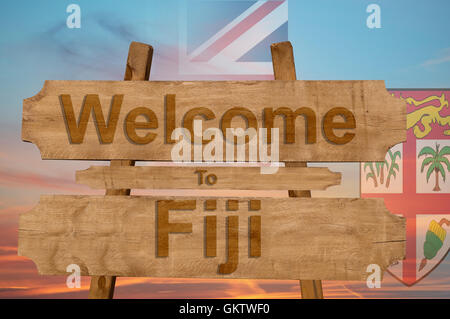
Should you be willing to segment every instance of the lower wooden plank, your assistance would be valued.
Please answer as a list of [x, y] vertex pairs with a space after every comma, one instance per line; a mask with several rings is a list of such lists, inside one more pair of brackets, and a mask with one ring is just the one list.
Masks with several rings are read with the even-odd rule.
[[364, 280], [367, 276], [367, 265], [378, 264], [383, 271], [390, 265], [402, 259], [405, 253], [405, 219], [388, 213], [382, 199], [322, 199], [296, 198], [274, 199], [244, 198], [203, 198], [167, 197], [163, 198], [112, 196], [42, 196], [39, 205], [31, 211], [21, 215], [19, 225], [19, 255], [32, 258], [41, 274], [52, 275], [66, 274], [66, 267], [71, 264], [79, 265], [83, 275], [100, 276], [178, 277], [195, 278], [303, 279], [308, 280]]

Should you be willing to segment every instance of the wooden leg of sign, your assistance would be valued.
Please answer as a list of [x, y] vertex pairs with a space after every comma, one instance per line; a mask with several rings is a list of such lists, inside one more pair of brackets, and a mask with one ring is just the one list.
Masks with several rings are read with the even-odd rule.
[[[292, 43], [286, 42], [275, 43], [271, 45], [271, 50], [272, 58], [275, 80], [296, 80], [296, 74]], [[301, 295], [303, 299], [323, 299], [322, 285], [320, 280], [300, 280]], [[288, 190], [289, 197], [311, 197], [311, 190]], [[306, 167], [307, 163], [286, 163], [286, 167]]]
[[[126, 81], [145, 81], [149, 79], [153, 53], [153, 47], [146, 44], [136, 42], [132, 42], [129, 47], [129, 51], [124, 79]], [[114, 276], [92, 276], [89, 293], [89, 299], [111, 299], [113, 298], [116, 279]], [[131, 189], [111, 189], [106, 191], [106, 195], [119, 195], [126, 196], [130, 195]], [[109, 166], [134, 166], [135, 162], [127, 160], [112, 160]]]
[[302, 298], [305, 299], [323, 299], [323, 294], [321, 281], [319, 280], [300, 280], [300, 285]]
[[115, 276], [92, 276], [91, 279], [89, 294], [89, 299], [113, 299], [116, 278]]

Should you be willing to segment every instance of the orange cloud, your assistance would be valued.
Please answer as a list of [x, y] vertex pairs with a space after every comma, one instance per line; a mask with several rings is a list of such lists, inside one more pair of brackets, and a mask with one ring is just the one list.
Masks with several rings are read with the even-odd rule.
[[39, 174], [31, 173], [27, 172], [27, 173], [8, 171], [0, 171], [0, 185], [11, 187], [27, 188], [50, 189], [56, 189], [60, 191], [75, 191], [86, 190], [83, 186], [76, 184], [74, 180], [68, 180], [70, 179], [52, 177]]

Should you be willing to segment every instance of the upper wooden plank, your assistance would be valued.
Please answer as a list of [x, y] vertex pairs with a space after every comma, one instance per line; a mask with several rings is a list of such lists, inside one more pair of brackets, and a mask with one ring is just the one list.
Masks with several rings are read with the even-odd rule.
[[36, 264], [41, 275], [65, 275], [68, 264], [79, 264], [83, 275], [105, 275], [154, 277], [288, 279], [365, 280], [368, 275], [367, 268], [369, 264], [378, 264], [383, 272], [390, 265], [402, 259], [405, 254], [406, 235], [404, 218], [390, 214], [386, 208], [382, 199], [332, 199], [290, 198], [274, 199], [252, 198], [211, 198], [107, 196], [42, 196], [39, 205], [29, 212], [21, 214], [19, 221], [18, 255], [30, 257]]
[[[174, 128], [188, 127], [194, 118], [203, 119], [203, 129], [212, 128], [225, 129], [229, 123], [233, 127], [245, 127], [249, 124], [259, 128], [267, 126], [273, 117], [273, 127], [280, 129], [279, 161], [382, 161], [388, 148], [406, 140], [406, 108], [404, 103], [390, 95], [386, 90], [383, 81], [281, 81], [203, 82], [46, 81], [42, 90], [34, 97], [24, 100], [23, 110], [22, 139], [37, 144], [43, 159], [130, 160], [155, 160], [170, 161], [173, 145], [170, 134]], [[344, 129], [332, 128], [344, 120], [340, 113], [344, 108], [347, 123]], [[87, 111], [92, 107], [92, 111], [80, 116], [83, 103]], [[297, 111], [308, 116], [288, 114]], [[284, 116], [288, 115], [286, 123]]]

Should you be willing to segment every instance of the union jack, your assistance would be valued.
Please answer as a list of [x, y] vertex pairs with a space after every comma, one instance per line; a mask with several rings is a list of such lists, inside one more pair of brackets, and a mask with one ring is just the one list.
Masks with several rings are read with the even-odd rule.
[[[224, 79], [273, 79], [273, 69], [270, 57], [270, 43], [286, 41], [288, 36], [288, 1], [269, 1], [263, 0], [258, 1], [184, 1], [180, 11], [179, 48], [179, 74], [184, 75], [205, 76], [209, 79], [219, 78]], [[191, 30], [201, 30], [196, 34]]]

